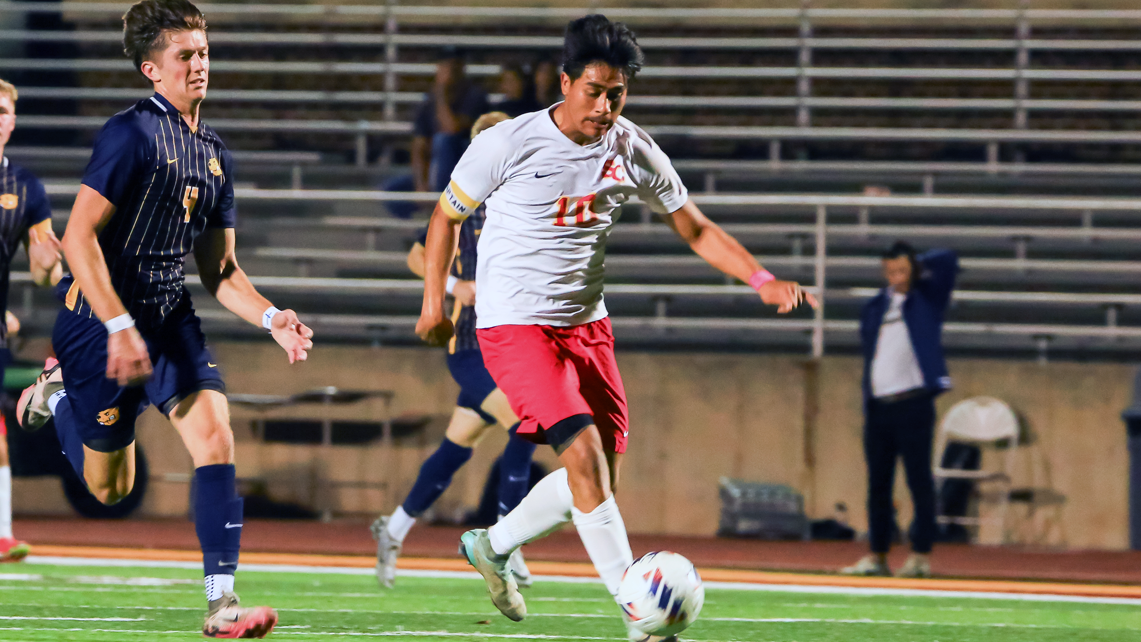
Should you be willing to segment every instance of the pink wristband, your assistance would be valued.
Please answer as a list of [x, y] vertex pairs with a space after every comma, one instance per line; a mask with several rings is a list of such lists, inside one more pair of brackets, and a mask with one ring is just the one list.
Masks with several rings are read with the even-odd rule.
[[777, 279], [771, 272], [764, 269], [760, 269], [752, 274], [749, 280], [749, 284], [754, 290], [759, 291], [762, 286]]

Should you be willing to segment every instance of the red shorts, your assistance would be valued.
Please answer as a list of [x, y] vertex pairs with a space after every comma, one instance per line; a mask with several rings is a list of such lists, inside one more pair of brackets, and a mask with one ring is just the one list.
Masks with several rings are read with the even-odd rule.
[[568, 327], [533, 325], [506, 325], [476, 330], [486, 367], [520, 419], [519, 435], [539, 443], [548, 443], [544, 431], [564, 420], [580, 415], [590, 415], [598, 429], [605, 449], [609, 452], [624, 453], [627, 445], [628, 415], [626, 396], [614, 355], [614, 340], [610, 320], [606, 318], [584, 325]]

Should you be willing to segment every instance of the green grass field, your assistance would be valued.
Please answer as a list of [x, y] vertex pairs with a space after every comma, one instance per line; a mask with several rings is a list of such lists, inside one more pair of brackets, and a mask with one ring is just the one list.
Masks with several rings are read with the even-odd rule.
[[[683, 638], [695, 641], [790, 642], [1031, 642], [1141, 642], [1141, 609], [1137, 605], [915, 596], [893, 596], [740, 590], [709, 587], [702, 616]], [[239, 574], [238, 589], [245, 604], [267, 604], [278, 609], [281, 622], [270, 638], [293, 641], [364, 638], [408, 637], [423, 640], [499, 640], [520, 639], [575, 640], [625, 639], [615, 607], [600, 584], [539, 582], [528, 592], [529, 616], [523, 623], [512, 623], [492, 608], [479, 579], [400, 577], [396, 589], [382, 593], [370, 575], [246, 571]], [[192, 569], [143, 567], [75, 566], [29, 563], [0, 567], [0, 640], [63, 641], [199, 640], [203, 601], [200, 574]]]

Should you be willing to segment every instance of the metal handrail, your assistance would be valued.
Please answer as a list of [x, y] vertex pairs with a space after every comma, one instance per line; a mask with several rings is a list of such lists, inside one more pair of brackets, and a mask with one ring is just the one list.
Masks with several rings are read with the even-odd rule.
[[[1017, 39], [982, 38], [919, 38], [809, 37], [802, 41], [795, 37], [648, 37], [639, 38], [639, 45], [644, 49], [728, 49], [732, 50], [795, 49], [803, 44], [817, 50], [968, 50], [1011, 51], [1020, 47]], [[561, 36], [536, 36], [514, 35], [510, 37], [455, 34], [435, 34], [425, 33], [392, 35], [349, 32], [328, 32], [312, 33], [212, 30], [210, 38], [213, 44], [242, 45], [298, 45], [382, 46], [390, 41], [401, 47], [440, 47], [443, 40], [452, 45], [471, 48], [520, 49], [559, 49], [563, 44]], [[0, 29], [0, 40], [51, 42], [120, 42], [123, 34], [118, 30], [100, 30], [48, 31], [25, 29]], [[1129, 51], [1141, 49], [1141, 42], [1134, 40], [1106, 39], [1076, 39], [1060, 38], [1026, 40], [1024, 46], [1030, 50], [1047, 51], [1118, 50]]]
[[[641, 70], [640, 77], [691, 79], [775, 79], [805, 76], [813, 78], [849, 79], [853, 78], [895, 80], [1011, 80], [1021, 77], [1038, 81], [1082, 81], [1131, 82], [1141, 80], [1141, 70], [1045, 69], [981, 68], [812, 67], [696, 66], [654, 66]], [[403, 75], [432, 76], [437, 68], [433, 63], [343, 62], [311, 61], [260, 61], [220, 60], [211, 64], [211, 71], [217, 73], [239, 72], [244, 73], [307, 74], [347, 73], [352, 74], [382, 74], [389, 71]], [[9, 59], [0, 60], [0, 68], [33, 71], [61, 70], [82, 71], [132, 71], [131, 62], [125, 59]], [[466, 67], [468, 74], [474, 76], [495, 76], [501, 71], [500, 65], [472, 64]]]
[[[1023, 17], [1030, 21], [1141, 21], [1141, 10], [989, 9], [874, 9], [860, 8], [844, 9], [822, 8], [680, 8], [661, 7], [649, 8], [608, 7], [605, 13], [616, 18], [640, 18], [662, 20], [722, 19], [797, 20], [804, 18], [824, 20], [847, 19], [893, 21], [903, 19], [922, 20], [1013, 21]], [[396, 5], [390, 9], [375, 5], [245, 4], [221, 4], [205, 3], [197, 6], [206, 14], [254, 15], [387, 17], [389, 11], [399, 16], [432, 17], [451, 19], [458, 17], [519, 18], [556, 18], [581, 16], [584, 9], [557, 7], [413, 6]], [[0, 12], [19, 13], [37, 12], [103, 14], [119, 17], [125, 8], [119, 2], [0, 2]]]
[[[809, 97], [802, 99], [791, 96], [718, 96], [704, 97], [669, 95], [631, 95], [626, 102], [629, 107], [658, 108], [738, 109], [743, 108], [795, 108], [802, 103], [813, 108], [890, 109], [1011, 110], [1019, 104], [1032, 111], [1141, 111], [1141, 100], [1080, 100], [1032, 99], [1020, 102], [1010, 99]], [[292, 103], [304, 102], [377, 105], [387, 99], [399, 104], [418, 104], [424, 101], [424, 93], [417, 92], [349, 91], [303, 90], [245, 90], [220, 89], [209, 92], [213, 101]], [[26, 98], [72, 100], [137, 100], [147, 97], [151, 92], [143, 88], [87, 87], [77, 88], [20, 86], [20, 96]], [[494, 103], [500, 96], [492, 93], [488, 98]]]

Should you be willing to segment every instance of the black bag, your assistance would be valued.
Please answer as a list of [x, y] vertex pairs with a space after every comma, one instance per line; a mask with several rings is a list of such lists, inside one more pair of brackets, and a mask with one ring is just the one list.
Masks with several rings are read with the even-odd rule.
[[[941, 479], [936, 490], [937, 504], [937, 516], [965, 517], [969, 508], [971, 496], [975, 488], [974, 480], [956, 479]], [[978, 446], [956, 442], [948, 442], [944, 451], [941, 464], [942, 468], [954, 470], [979, 470], [981, 463], [981, 450]], [[964, 543], [969, 542], [969, 531], [961, 524], [937, 524], [937, 541]]]

